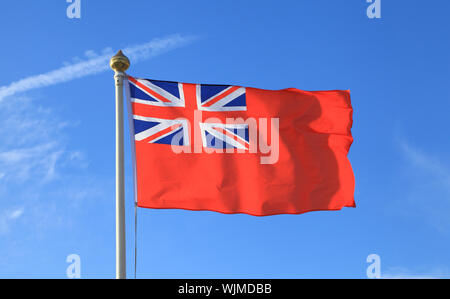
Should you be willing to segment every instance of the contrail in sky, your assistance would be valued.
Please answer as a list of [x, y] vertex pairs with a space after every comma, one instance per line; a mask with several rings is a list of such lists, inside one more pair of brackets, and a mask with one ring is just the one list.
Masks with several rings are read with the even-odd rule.
[[[109, 68], [109, 61], [113, 54], [110, 48], [101, 55], [97, 55], [91, 51], [87, 51], [88, 59], [79, 62], [68, 64], [58, 69], [45, 73], [25, 78], [17, 81], [5, 86], [0, 86], [0, 102], [6, 97], [21, 92], [43, 87], [49, 86], [79, 78], [89, 75], [107, 71]], [[155, 39], [147, 43], [128, 47], [123, 50], [133, 63], [154, 57], [172, 49], [185, 45], [197, 38], [189, 36], [174, 35], [165, 38]]]

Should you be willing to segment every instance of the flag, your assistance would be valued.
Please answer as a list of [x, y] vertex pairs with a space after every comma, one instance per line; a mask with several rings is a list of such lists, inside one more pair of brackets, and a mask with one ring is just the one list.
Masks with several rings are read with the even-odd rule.
[[354, 196], [354, 175], [347, 156], [353, 140], [351, 133], [353, 111], [349, 91], [305, 91], [297, 89], [269, 90], [228, 85], [194, 84], [135, 78], [128, 75], [127, 86], [130, 128], [132, 134], [137, 203], [139, 207], [157, 209], [206, 210], [229, 214], [242, 213], [258, 216], [282, 214], [299, 214], [311, 211], [328, 210], [339, 210], [345, 207], [355, 207]]

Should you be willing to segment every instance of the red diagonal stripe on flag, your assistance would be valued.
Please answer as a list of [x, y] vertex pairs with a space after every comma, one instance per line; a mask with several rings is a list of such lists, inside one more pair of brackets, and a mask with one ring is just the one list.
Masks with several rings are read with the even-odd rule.
[[166, 134], [170, 133], [173, 129], [173, 131], [181, 127], [183, 125], [179, 124], [176, 124], [178, 125], [172, 125], [172, 126], [165, 129], [153, 135], [152, 135], [145, 139], [140, 141], [145, 141], [150, 140], [147, 142], [151, 142]]
[[207, 108], [216, 103], [225, 97], [229, 95], [240, 88], [241, 87], [235, 86], [233, 87], [232, 87], [227, 91], [217, 96], [206, 103], [201, 105], [204, 107]]
[[231, 138], [239, 143], [245, 147], [247, 146], [247, 142], [245, 141], [244, 141], [236, 135], [234, 135], [230, 132], [227, 130], [220, 127], [214, 127], [215, 130]]
[[130, 81], [138, 87], [144, 90], [150, 94], [154, 97], [163, 102], [170, 103], [170, 101], [166, 99], [146, 86], [134, 78], [129, 76], [128, 78], [129, 80]]

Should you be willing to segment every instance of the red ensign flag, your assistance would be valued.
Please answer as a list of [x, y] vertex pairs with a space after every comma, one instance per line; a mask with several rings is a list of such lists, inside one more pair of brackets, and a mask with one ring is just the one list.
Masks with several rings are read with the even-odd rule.
[[259, 216], [282, 214], [298, 214], [310, 211], [327, 210], [339, 210], [345, 207], [355, 207], [354, 196], [354, 175], [347, 156], [353, 140], [351, 133], [353, 111], [348, 91], [304, 91], [292, 88], [276, 91], [225, 85], [192, 84], [144, 79], [128, 77], [128, 95], [130, 111], [130, 126], [135, 140], [134, 144], [137, 202], [139, 207], [161, 209], [209, 210], [224, 213], [242, 213]]

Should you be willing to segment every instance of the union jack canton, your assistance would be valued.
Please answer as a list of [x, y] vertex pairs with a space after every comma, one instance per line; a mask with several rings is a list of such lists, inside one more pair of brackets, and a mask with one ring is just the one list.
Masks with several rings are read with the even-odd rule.
[[[151, 143], [171, 145], [190, 146], [193, 140], [189, 125], [199, 129], [201, 134], [202, 146], [206, 148], [223, 149], [232, 149], [249, 150], [249, 128], [247, 123], [238, 121], [231, 124], [221, 122], [199, 121], [195, 125], [194, 110], [205, 112], [214, 112], [217, 117], [232, 117], [234, 112], [247, 111], [246, 98], [246, 88], [237, 86], [221, 85], [192, 84], [144, 79], [140, 79], [128, 76], [130, 99], [135, 108], [133, 112], [133, 117], [135, 136], [135, 140]], [[177, 111], [172, 109], [187, 109], [183, 111]], [[174, 115], [181, 115], [184, 117], [174, 117]]]

